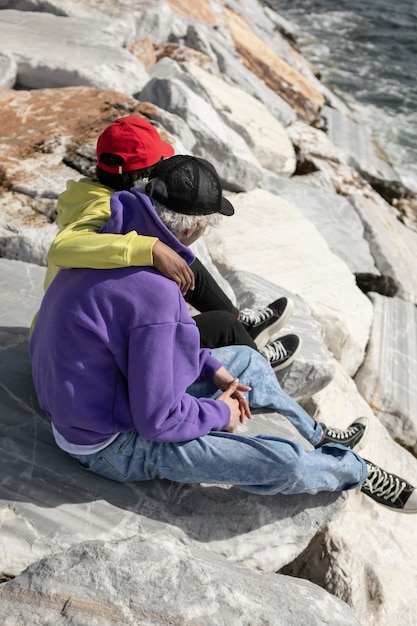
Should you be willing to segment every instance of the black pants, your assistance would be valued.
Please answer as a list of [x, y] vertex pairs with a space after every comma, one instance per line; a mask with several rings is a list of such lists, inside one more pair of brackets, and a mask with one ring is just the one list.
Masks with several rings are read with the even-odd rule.
[[189, 291], [185, 296], [185, 301], [202, 313], [193, 317], [200, 331], [200, 347], [214, 348], [231, 345], [245, 345], [257, 349], [256, 345], [244, 327], [237, 318], [239, 312], [205, 267], [199, 260], [195, 259], [191, 266], [195, 279], [195, 291]]
[[203, 348], [214, 348], [232, 345], [245, 345], [257, 350], [256, 344], [252, 339], [244, 327], [233, 314], [226, 311], [210, 311], [193, 316], [200, 332], [200, 346]]
[[185, 301], [202, 313], [209, 311], [227, 311], [231, 313], [237, 318], [239, 311], [233, 304], [225, 293], [202, 263], [196, 258], [194, 262], [190, 266], [193, 272], [195, 279], [195, 287], [194, 291], [188, 291], [185, 297]]

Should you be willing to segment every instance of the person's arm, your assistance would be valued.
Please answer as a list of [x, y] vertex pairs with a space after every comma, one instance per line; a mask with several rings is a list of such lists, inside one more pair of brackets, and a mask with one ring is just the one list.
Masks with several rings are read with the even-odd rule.
[[[129, 401], [135, 426], [141, 436], [148, 440], [174, 442], [187, 441], [207, 434], [212, 430], [221, 430], [228, 427], [231, 419], [231, 412], [226, 402], [221, 402], [207, 398], [196, 398], [186, 393], [187, 387], [193, 383], [199, 372], [199, 346], [198, 332], [194, 325], [181, 322], [149, 325], [133, 329], [129, 337], [127, 370]], [[213, 358], [213, 369], [219, 369], [220, 363]], [[189, 349], [181, 349], [189, 345]]]
[[48, 255], [48, 260], [60, 268], [78, 268], [109, 269], [133, 265], [144, 266], [149, 266], [153, 265], [152, 247], [158, 239], [154, 237], [147, 237], [140, 235], [133, 231], [126, 234], [115, 234], [99, 233], [100, 225], [97, 219], [85, 218], [67, 226], [60, 231], [52, 243]]
[[59, 268], [79, 268], [108, 269], [130, 266], [155, 266], [159, 271], [178, 285], [182, 293], [186, 293], [190, 289], [194, 289], [194, 274], [184, 259], [168, 246], [154, 237], [148, 237], [138, 234], [134, 231], [124, 234], [98, 233], [110, 216], [109, 197], [104, 197], [93, 202], [78, 214], [75, 220], [65, 226], [57, 235], [51, 245], [48, 255], [48, 262]]
[[195, 290], [195, 277], [193, 271], [184, 259], [171, 248], [167, 245], [157, 239], [152, 248], [153, 260], [153, 266], [168, 278], [172, 280], [177, 284], [181, 291], [184, 296], [189, 290]]

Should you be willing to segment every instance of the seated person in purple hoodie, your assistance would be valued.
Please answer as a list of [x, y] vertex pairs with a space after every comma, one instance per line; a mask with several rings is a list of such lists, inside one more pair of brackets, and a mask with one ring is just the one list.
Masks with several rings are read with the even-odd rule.
[[[81, 466], [106, 478], [123, 482], [162, 478], [184, 483], [229, 484], [246, 491], [264, 495], [310, 493], [359, 489], [377, 502], [398, 512], [417, 513], [417, 493], [407, 481], [361, 458], [357, 453], [328, 436], [329, 430], [312, 418], [282, 390], [271, 367], [257, 351], [244, 345], [201, 350], [198, 330], [177, 285], [153, 267], [129, 267], [106, 270], [68, 269], [59, 272], [44, 297], [30, 344], [34, 383], [41, 406], [50, 419], [57, 446], [78, 460]], [[221, 215], [232, 216], [234, 207], [223, 197], [220, 182], [213, 165], [202, 159], [179, 155], [158, 163], [145, 190], [118, 191], [111, 198], [111, 217], [105, 232], [138, 232], [159, 238], [190, 263], [194, 258], [187, 246], [202, 234], [207, 225], [214, 225]], [[272, 409], [284, 415], [314, 447], [307, 452], [301, 444], [268, 435], [244, 436], [234, 433], [238, 422], [251, 417], [250, 407]], [[360, 422], [352, 447], [363, 437], [365, 428]]]

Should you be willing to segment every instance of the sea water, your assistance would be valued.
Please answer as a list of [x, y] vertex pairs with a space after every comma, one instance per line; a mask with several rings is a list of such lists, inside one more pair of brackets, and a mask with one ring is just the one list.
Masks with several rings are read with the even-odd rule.
[[356, 110], [362, 119], [367, 121], [405, 185], [417, 192], [417, 87], [416, 83], [417, 59], [417, 0], [369, 0], [269, 0], [268, 4], [297, 27], [298, 39], [297, 44], [304, 56], [311, 61], [319, 71], [323, 82]]

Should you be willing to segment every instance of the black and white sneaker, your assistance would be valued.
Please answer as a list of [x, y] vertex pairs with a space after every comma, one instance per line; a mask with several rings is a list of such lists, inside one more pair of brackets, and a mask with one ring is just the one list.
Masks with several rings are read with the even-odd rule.
[[264, 347], [268, 342], [286, 322], [290, 317], [294, 308], [294, 304], [292, 300], [286, 297], [281, 297], [265, 307], [257, 309], [244, 309], [240, 311], [240, 321], [245, 327], [251, 337], [255, 342], [258, 348]]
[[417, 493], [414, 487], [404, 479], [377, 466], [371, 462], [365, 460], [368, 468], [368, 477], [359, 489], [377, 503], [401, 513], [417, 513]]
[[286, 367], [292, 363], [301, 346], [301, 341], [300, 337], [294, 334], [289, 334], [269, 343], [264, 347], [259, 349], [260, 354], [267, 360], [275, 371], [278, 371]]
[[368, 418], [364, 417], [358, 417], [346, 430], [331, 428], [322, 424], [323, 430], [323, 435], [321, 441], [314, 447], [318, 448], [329, 443], [338, 443], [352, 449], [357, 447], [360, 442], [361, 448], [365, 442], [365, 435], [367, 431]]

